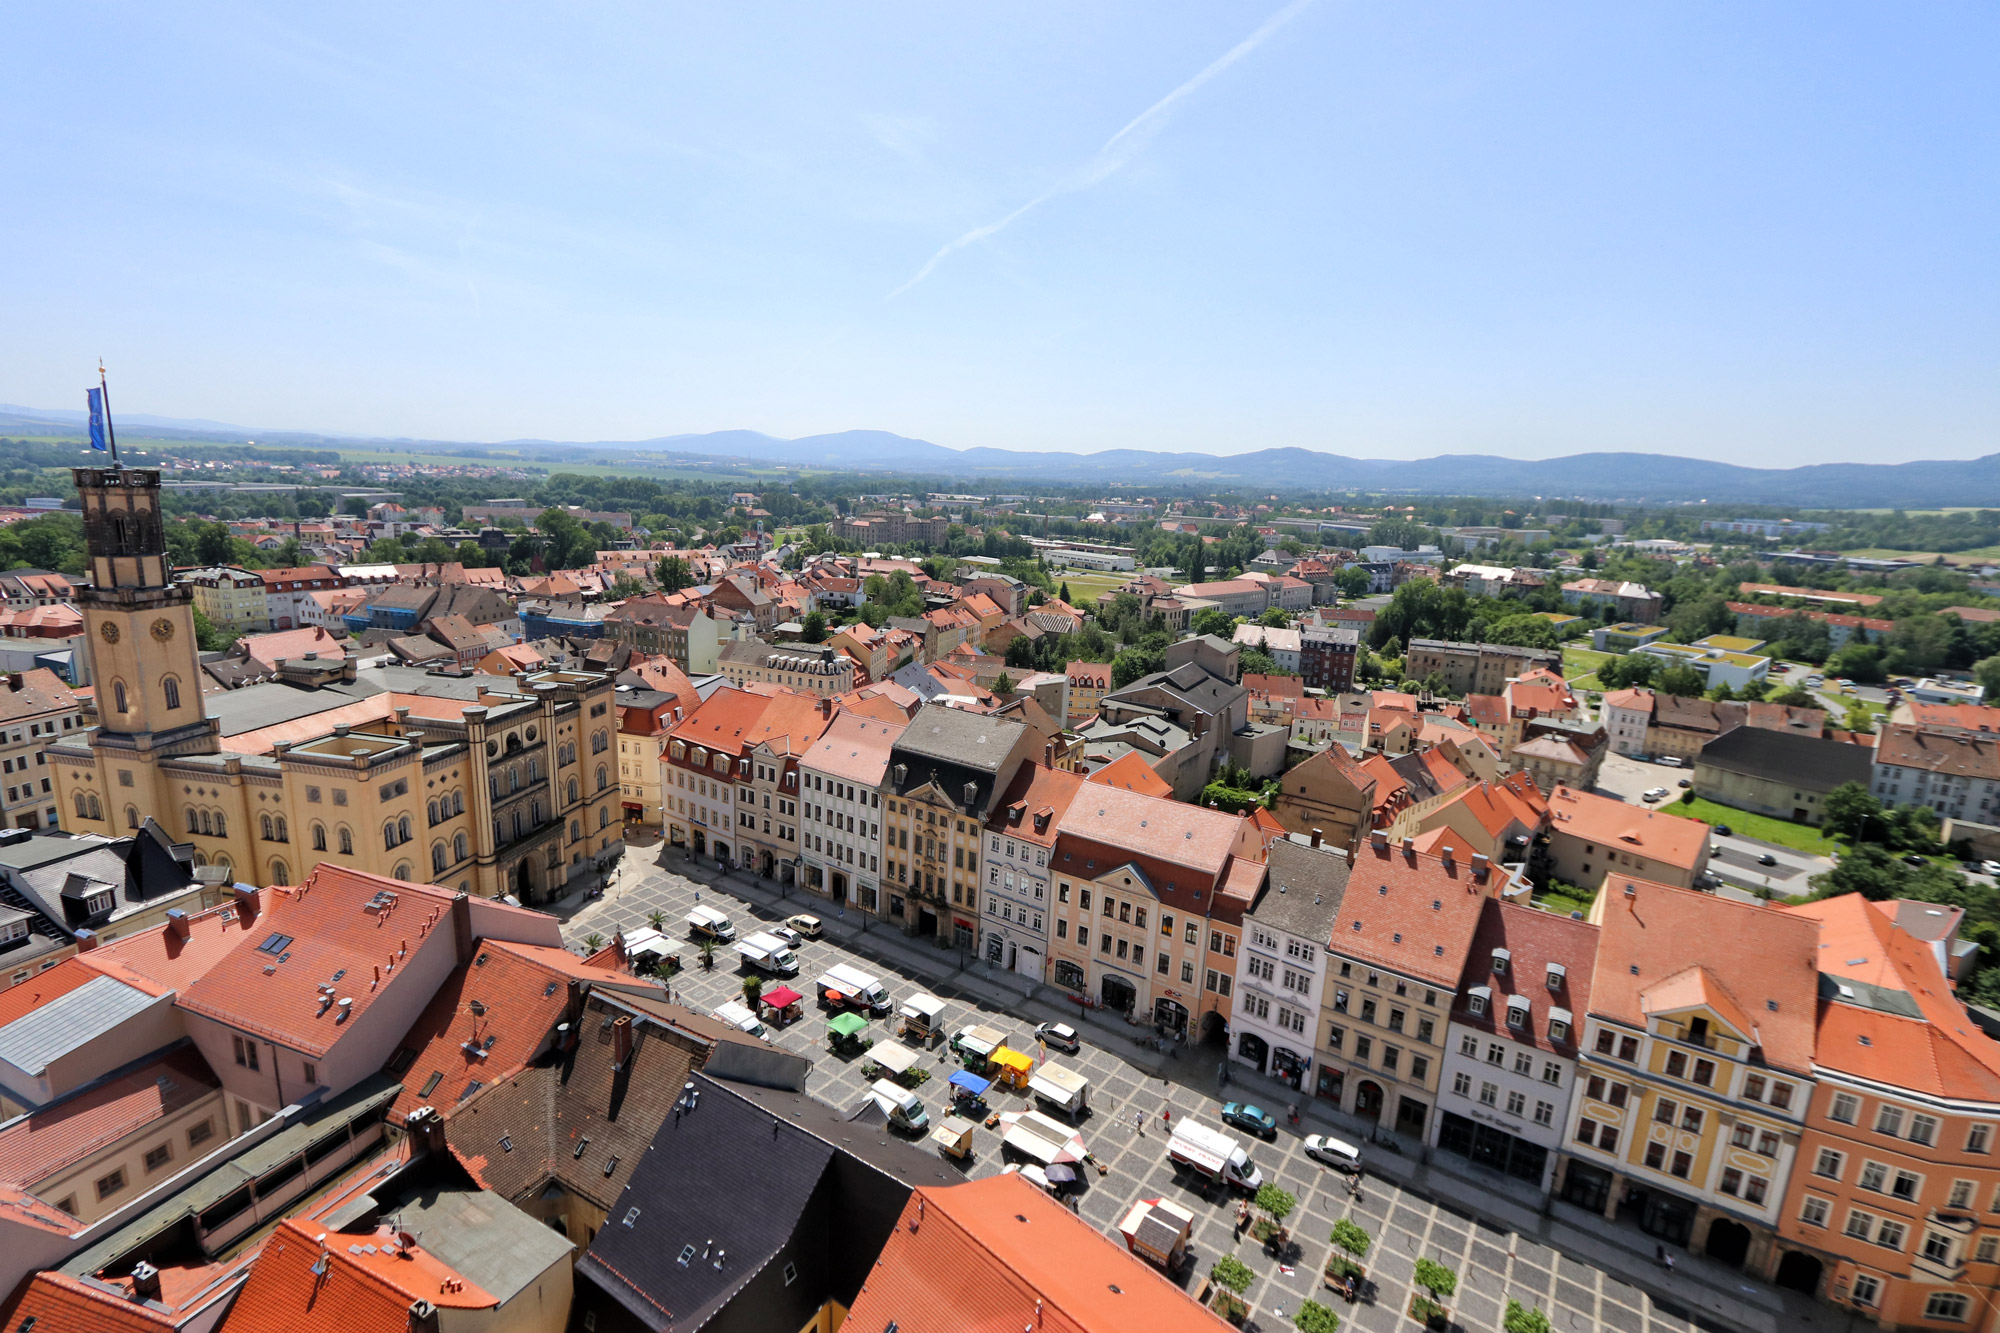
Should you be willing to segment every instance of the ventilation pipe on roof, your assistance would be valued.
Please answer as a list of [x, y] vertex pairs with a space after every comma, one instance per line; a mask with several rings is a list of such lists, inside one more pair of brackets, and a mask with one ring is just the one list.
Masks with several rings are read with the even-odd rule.
[[633, 1052], [633, 1034], [630, 1016], [621, 1016], [614, 1020], [612, 1031], [613, 1039], [613, 1069], [622, 1071], [630, 1060]]
[[1470, 859], [1472, 876], [1477, 880], [1484, 882], [1490, 873], [1490, 859], [1486, 854], [1474, 853]]
[[1401, 841], [1401, 849], [1406, 857], [1414, 859], [1416, 852], [1414, 842], [1414, 838], [1410, 836], [1405, 836]]
[[[1441, 859], [1444, 866], [1447, 870], [1455, 869], [1455, 848], [1448, 844], [1441, 848]], [[1410, 841], [1406, 840], [1406, 846]]]

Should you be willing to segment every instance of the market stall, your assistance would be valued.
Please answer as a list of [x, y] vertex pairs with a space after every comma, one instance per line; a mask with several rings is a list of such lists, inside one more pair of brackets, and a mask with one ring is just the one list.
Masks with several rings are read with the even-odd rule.
[[803, 1017], [804, 1009], [804, 996], [788, 986], [778, 984], [763, 994], [759, 1001], [763, 1017], [766, 1021], [782, 1027]]
[[907, 1084], [909, 1072], [922, 1060], [920, 1054], [901, 1044], [886, 1042], [870, 1048], [864, 1069], [877, 1071], [871, 1077], [888, 1077]]
[[992, 1054], [990, 1065], [995, 1079], [1016, 1091], [1026, 1090], [1035, 1064], [1033, 1057], [1003, 1045]]
[[1045, 1167], [1059, 1163], [1072, 1164], [1083, 1161], [1089, 1152], [1081, 1136], [1073, 1128], [1035, 1111], [1003, 1113], [1000, 1118], [1003, 1129], [1002, 1148], [1020, 1153]]
[[954, 1108], [967, 1114], [985, 1114], [987, 1110], [985, 1095], [991, 1087], [991, 1081], [964, 1070], [954, 1071], [949, 1081]]
[[860, 1015], [850, 1012], [842, 1012], [830, 1019], [827, 1025], [827, 1038], [829, 1050], [836, 1054], [857, 1053], [868, 1048], [869, 1043], [866, 1038], [867, 1020]]

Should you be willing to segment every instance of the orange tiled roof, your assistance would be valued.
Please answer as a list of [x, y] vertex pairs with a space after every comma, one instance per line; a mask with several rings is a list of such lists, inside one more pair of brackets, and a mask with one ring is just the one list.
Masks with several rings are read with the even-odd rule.
[[217, 1079], [197, 1051], [183, 1046], [168, 1055], [31, 1114], [16, 1118], [0, 1131], [0, 1182], [28, 1189], [115, 1142], [189, 1106], [215, 1090]]
[[1356, 853], [1345, 896], [1328, 945], [1329, 950], [1444, 985], [1456, 984], [1493, 880], [1483, 883], [1473, 879], [1470, 859], [1458, 856], [1448, 868], [1440, 858], [1386, 843], [1378, 847], [1371, 837]]
[[1002, 1175], [943, 1188], [921, 1187], [908, 1199], [901, 1219], [855, 1299], [848, 1318], [859, 1329], [896, 1328], [903, 1333], [962, 1333], [968, 1329], [1033, 1329], [1040, 1333], [1214, 1333], [1227, 1326], [1153, 1269], [1018, 1176]]
[[1172, 787], [1146, 761], [1145, 756], [1135, 750], [1112, 761], [1089, 775], [1089, 781], [1157, 797], [1172, 797]]
[[112, 1291], [54, 1270], [36, 1273], [0, 1307], [0, 1327], [12, 1332], [31, 1327], [34, 1333], [157, 1333], [178, 1328], [178, 1321], [170, 1312], [137, 1303]]
[[356, 1239], [345, 1232], [329, 1239], [327, 1272], [319, 1276], [310, 1271], [322, 1252], [309, 1228], [290, 1217], [280, 1222], [253, 1266], [245, 1287], [221, 1325], [218, 1333], [409, 1333], [411, 1304], [421, 1298], [442, 1309], [493, 1309], [498, 1300], [462, 1278], [420, 1245], [409, 1257], [380, 1251], [380, 1240], [395, 1238], [387, 1230], [369, 1242], [378, 1246], [375, 1256], [354, 1254], [346, 1247]]
[[1700, 821], [1631, 806], [1624, 802], [1559, 785], [1549, 797], [1551, 828], [1592, 843], [1639, 851], [1648, 858], [1678, 867], [1700, 869], [1709, 835], [1708, 826]]
[[[401, 998], [410, 969], [402, 965], [422, 947], [430, 929], [441, 924], [449, 931], [454, 891], [360, 872], [322, 861], [300, 886], [270, 888], [257, 923], [259, 941], [275, 934], [291, 937], [283, 964], [256, 946], [232, 951], [179, 995], [179, 1006], [243, 1030], [264, 1034], [305, 1054], [320, 1057], [391, 991], [412, 1007], [429, 996]], [[321, 1006], [318, 986], [345, 970], [335, 995], [353, 1001], [348, 1019], [337, 1023], [341, 1005]], [[394, 906], [382, 912], [365, 908], [382, 891], [396, 895]]]
[[79, 959], [73, 957], [54, 967], [34, 974], [30, 979], [0, 992], [0, 1029], [100, 976], [101, 972], [81, 964]]
[[517, 952], [487, 943], [445, 980], [403, 1039], [390, 1067], [403, 1086], [390, 1117], [395, 1125], [420, 1106], [433, 1104], [447, 1115], [464, 1099], [470, 1080], [490, 1086], [513, 1074], [540, 1053], [568, 1003], [567, 976]]
[[[256, 930], [258, 914], [247, 916], [232, 902], [187, 918], [185, 940], [168, 924], [110, 942], [74, 958], [81, 967], [95, 970], [157, 995], [183, 991], [247, 939]], [[268, 890], [258, 892], [259, 903], [268, 899]]]
[[1761, 1043], [1767, 1063], [1803, 1074], [1811, 1068], [1818, 987], [1818, 922], [1760, 905], [1745, 904], [1645, 880], [1611, 875], [1602, 889], [1600, 946], [1593, 974], [1592, 1012], [1633, 1028], [1645, 1028], [1647, 1015], [1706, 1004], [1747, 1039]]

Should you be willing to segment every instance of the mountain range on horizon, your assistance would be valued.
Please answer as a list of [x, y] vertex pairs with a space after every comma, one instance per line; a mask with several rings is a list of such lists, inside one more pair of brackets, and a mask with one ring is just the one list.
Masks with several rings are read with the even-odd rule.
[[[1827, 463], [1788, 468], [1756, 468], [1674, 455], [1630, 452], [1589, 452], [1538, 461], [1483, 454], [1446, 454], [1423, 459], [1365, 459], [1293, 447], [1266, 448], [1233, 455], [1117, 449], [1094, 453], [1034, 452], [985, 447], [960, 450], [881, 430], [851, 430], [786, 439], [746, 429], [676, 434], [631, 441], [519, 439], [490, 443], [260, 431], [207, 420], [124, 414], [118, 420], [161, 439], [303, 447], [370, 446], [467, 455], [500, 454], [560, 466], [562, 462], [616, 462], [620, 454], [665, 454], [676, 462], [794, 466], [947, 478], [988, 487], [1052, 483], [1152, 489], [1284, 488], [1417, 494], [1560, 497], [1603, 502], [1745, 504], [1815, 508], [2000, 506], [2000, 452], [1968, 460], [1914, 460], [1896, 463]], [[84, 413], [0, 404], [0, 432], [47, 434], [50, 426], [83, 435]]]

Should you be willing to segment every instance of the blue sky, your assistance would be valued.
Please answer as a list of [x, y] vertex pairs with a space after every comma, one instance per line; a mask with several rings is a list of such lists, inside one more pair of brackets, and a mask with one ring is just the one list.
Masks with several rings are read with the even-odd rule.
[[603, 5], [45, 6], [12, 13], [0, 100], [1, 242], [0, 401], [72, 408], [102, 354], [122, 410], [287, 428], [458, 439], [611, 439], [746, 426], [784, 436], [866, 426], [963, 446], [1239, 450], [1285, 444], [1374, 457], [1639, 449], [1762, 463], [1974, 456], [2000, 447], [2000, 100], [1992, 95], [2000, 11], [1971, 5], [1154, 3]]

